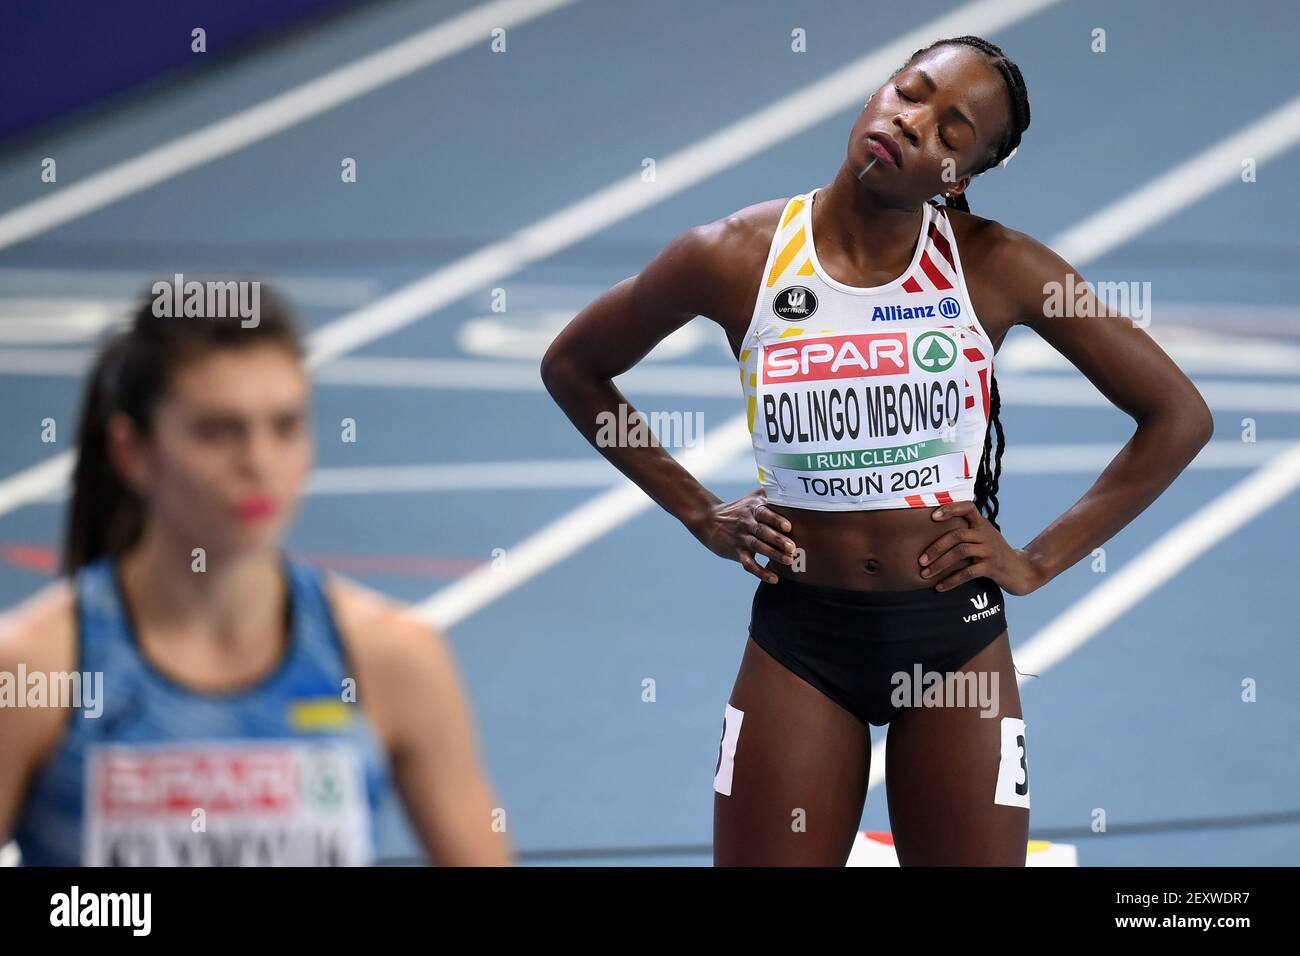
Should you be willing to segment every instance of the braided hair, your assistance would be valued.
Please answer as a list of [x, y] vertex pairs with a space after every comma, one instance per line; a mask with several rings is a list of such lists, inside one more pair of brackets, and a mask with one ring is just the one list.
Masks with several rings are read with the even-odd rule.
[[[1002, 76], [1009, 94], [1012, 121], [993, 153], [971, 175], [976, 176], [1000, 164], [1019, 146], [1022, 135], [1030, 123], [1030, 110], [1026, 86], [1019, 68], [998, 46], [979, 37], [969, 35], [942, 39], [916, 51], [908, 60], [909, 64], [922, 54], [942, 45], [959, 45], [971, 47], [983, 53]], [[989, 425], [986, 431], [983, 451], [975, 482], [974, 492], [976, 509], [996, 528], [1000, 529], [996, 520], [999, 509], [997, 497], [1004, 445], [1004, 432], [1000, 417], [1000, 398], [996, 377], [990, 374], [990, 402]], [[955, 196], [945, 196], [945, 205], [969, 214], [970, 210], [966, 196], [962, 193]], [[992, 440], [995, 432], [998, 441], [995, 453]]]

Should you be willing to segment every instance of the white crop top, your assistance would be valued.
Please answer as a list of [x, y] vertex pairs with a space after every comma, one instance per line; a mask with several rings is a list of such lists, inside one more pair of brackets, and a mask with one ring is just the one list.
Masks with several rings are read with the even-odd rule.
[[912, 263], [894, 281], [875, 287], [850, 287], [828, 276], [817, 260], [810, 221], [815, 190], [788, 200], [769, 250], [763, 284], [740, 351], [741, 379], [760, 484], [773, 504], [823, 511], [923, 508], [971, 498], [987, 430], [994, 347], [975, 316], [965, 285], [955, 235], [945, 209], [927, 201]]

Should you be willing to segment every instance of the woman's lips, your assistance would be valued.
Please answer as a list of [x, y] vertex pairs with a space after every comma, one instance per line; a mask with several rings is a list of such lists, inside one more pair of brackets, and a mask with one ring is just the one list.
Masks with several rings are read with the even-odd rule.
[[271, 498], [264, 496], [252, 496], [239, 502], [236, 508], [236, 512], [241, 519], [247, 521], [261, 520], [273, 516], [277, 510], [276, 502]]
[[889, 149], [877, 139], [869, 136], [867, 140], [869, 150], [882, 162], [894, 167], [898, 165]]

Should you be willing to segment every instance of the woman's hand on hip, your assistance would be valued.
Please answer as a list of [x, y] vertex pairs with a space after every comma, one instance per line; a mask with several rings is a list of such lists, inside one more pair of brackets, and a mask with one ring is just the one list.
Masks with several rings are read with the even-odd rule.
[[999, 531], [976, 508], [972, 501], [962, 501], [940, 506], [932, 512], [932, 518], [939, 521], [961, 516], [965, 521], [965, 526], [952, 529], [941, 535], [918, 556], [922, 576], [935, 582], [935, 590], [946, 591], [976, 577], [989, 577], [1008, 593], [1016, 595], [1028, 594], [1041, 585], [1042, 577], [1025, 550], [1012, 547]]
[[776, 584], [779, 579], [776, 574], [757, 564], [756, 555], [761, 554], [785, 564], [793, 564], [796, 543], [784, 534], [792, 529], [790, 522], [770, 508], [761, 488], [735, 501], [715, 504], [691, 529], [697, 538], [714, 553], [725, 558], [738, 561], [747, 571], [765, 581]]

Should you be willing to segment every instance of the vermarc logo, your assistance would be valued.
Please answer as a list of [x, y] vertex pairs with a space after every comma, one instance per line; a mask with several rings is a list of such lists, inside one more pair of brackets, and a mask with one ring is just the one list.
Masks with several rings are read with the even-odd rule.
[[983, 619], [998, 613], [1000, 609], [1000, 604], [995, 604], [990, 607], [988, 592], [984, 591], [975, 597], [968, 598], [977, 611], [963, 617], [963, 621], [967, 623]]
[[807, 319], [815, 313], [818, 305], [817, 297], [811, 290], [801, 286], [794, 286], [781, 291], [775, 298], [773, 302], [773, 309], [776, 315], [787, 321], [795, 321]]

